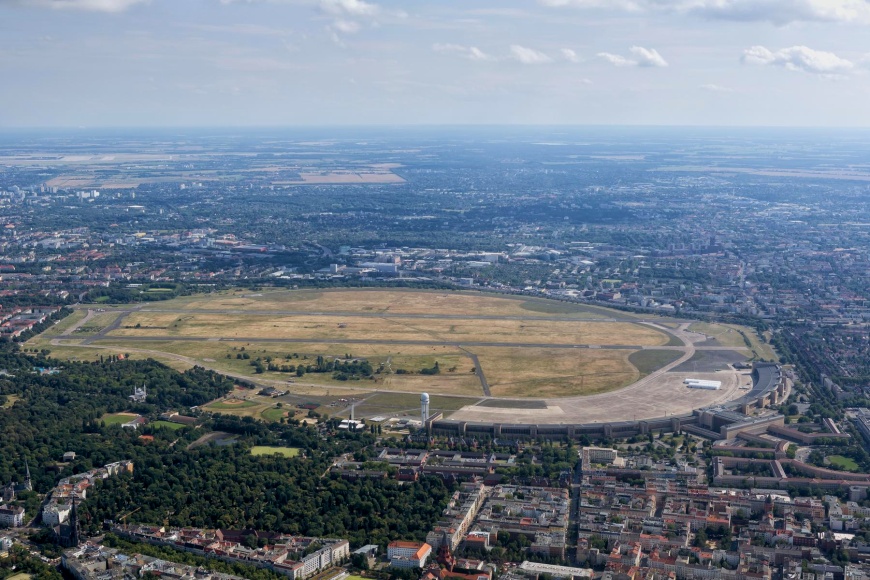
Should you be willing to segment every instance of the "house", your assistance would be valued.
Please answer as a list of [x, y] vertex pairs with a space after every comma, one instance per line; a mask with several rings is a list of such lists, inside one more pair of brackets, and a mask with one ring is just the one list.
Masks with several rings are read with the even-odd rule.
[[10, 527], [8, 528], [21, 527], [23, 524], [25, 511], [22, 507], [5, 505], [0, 505], [0, 527]]
[[69, 462], [74, 461], [76, 457], [76, 453], [71, 451], [63, 453], [63, 461], [65, 462]]
[[388, 545], [388, 557], [390, 561], [390, 566], [398, 568], [424, 568], [427, 560], [431, 554], [433, 548], [428, 544], [424, 542], [394, 541]]

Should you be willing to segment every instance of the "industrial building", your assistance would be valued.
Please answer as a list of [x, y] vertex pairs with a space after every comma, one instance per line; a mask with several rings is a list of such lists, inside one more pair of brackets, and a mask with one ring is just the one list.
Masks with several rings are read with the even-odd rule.
[[717, 390], [721, 389], [722, 382], [720, 381], [696, 379], [692, 378], [688, 378], [683, 381], [687, 386], [689, 388], [695, 389], [712, 390]]

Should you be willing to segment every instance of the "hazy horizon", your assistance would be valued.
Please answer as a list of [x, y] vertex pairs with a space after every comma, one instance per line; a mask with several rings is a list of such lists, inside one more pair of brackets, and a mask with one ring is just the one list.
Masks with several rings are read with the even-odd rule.
[[0, 70], [5, 86], [0, 93], [0, 129], [25, 128], [130, 127], [515, 126], [870, 127], [870, 2], [864, 0], [492, 0], [413, 3], [385, 0], [0, 0]]

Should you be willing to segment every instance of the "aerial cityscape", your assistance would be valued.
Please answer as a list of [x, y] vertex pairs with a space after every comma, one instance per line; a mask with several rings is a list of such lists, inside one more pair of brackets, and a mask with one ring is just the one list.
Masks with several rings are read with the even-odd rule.
[[457, 580], [868, 580], [870, 571], [870, 119], [867, 115], [870, 4], [864, 0], [565, 0], [402, 3], [397, 0], [229, 0], [175, 3], [164, 0], [0, 0], [0, 120], [0, 580], [58, 579]]

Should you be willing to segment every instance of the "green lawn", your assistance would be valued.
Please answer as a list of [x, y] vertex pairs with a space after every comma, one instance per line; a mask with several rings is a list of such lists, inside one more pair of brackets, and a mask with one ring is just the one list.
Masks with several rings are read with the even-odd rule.
[[857, 463], [852, 459], [844, 456], [838, 455], [831, 455], [826, 458], [831, 464], [842, 468], [848, 471], [859, 471], [859, 467]]
[[300, 452], [300, 448], [290, 447], [255, 446], [251, 448], [251, 454], [256, 456], [265, 455], [272, 455], [277, 454], [289, 458], [298, 456]]
[[101, 420], [107, 425], [118, 425], [127, 423], [135, 419], [138, 416], [130, 414], [131, 415], [117, 413], [115, 414], [106, 414], [101, 417]]
[[288, 412], [292, 415], [294, 409], [286, 407], [272, 407], [274, 408], [265, 409], [261, 414], [262, 418], [268, 421], [278, 422], [285, 417]]
[[243, 400], [229, 400], [225, 402], [217, 402], [208, 404], [205, 408], [207, 409], [228, 410], [242, 409], [252, 407], [257, 405], [256, 402]]
[[185, 425], [160, 420], [150, 423], [150, 425], [156, 428], [162, 427], [166, 427], [174, 431], [185, 427]]

